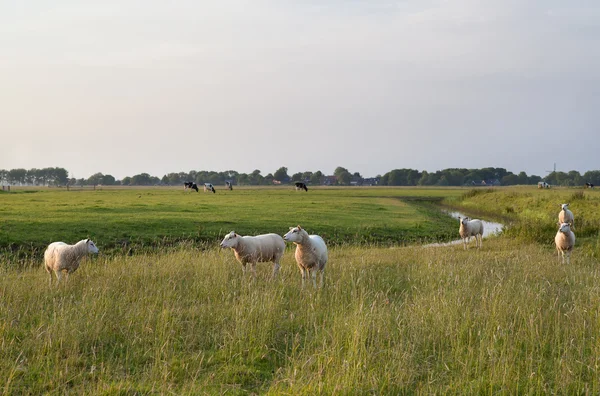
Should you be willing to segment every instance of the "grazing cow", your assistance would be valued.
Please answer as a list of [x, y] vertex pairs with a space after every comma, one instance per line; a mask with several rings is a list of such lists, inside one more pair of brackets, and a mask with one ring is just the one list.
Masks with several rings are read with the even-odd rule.
[[538, 183], [538, 189], [542, 189], [547, 188], [545, 189], [549, 188], [549, 184], [546, 182], [541, 181], [539, 182]]
[[226, 186], [231, 192], [232, 188], [232, 182], [228, 181], [226, 181]]
[[585, 184], [587, 188], [594, 188], [594, 184], [587, 182]]
[[204, 183], [204, 192], [210, 191], [214, 193], [216, 193], [216, 191], [214, 187], [211, 183]]
[[304, 189], [307, 193], [308, 189], [305, 183], [301, 182], [295, 182], [295, 189], [298, 190], [296, 191]]
[[188, 189], [192, 190], [192, 189], [197, 191], [195, 192], [199, 192], [199, 190], [196, 183], [190, 182], [184, 182], [184, 191], [186, 191]]

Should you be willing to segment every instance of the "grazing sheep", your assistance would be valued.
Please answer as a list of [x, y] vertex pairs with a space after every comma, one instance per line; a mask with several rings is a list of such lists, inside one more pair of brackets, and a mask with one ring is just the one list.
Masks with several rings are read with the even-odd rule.
[[49, 280], [51, 285], [52, 281], [52, 271], [55, 272], [57, 279], [57, 286], [60, 281], [62, 271], [66, 271], [66, 278], [68, 281], [68, 275], [73, 272], [79, 267], [81, 259], [88, 254], [92, 253], [95, 254], [99, 251], [94, 242], [89, 239], [84, 239], [73, 245], [69, 245], [63, 242], [54, 242], [49, 244], [44, 254], [44, 263], [46, 271], [49, 273], [50, 278]]
[[568, 223], [562, 222], [564, 223], [558, 223], [559, 229], [555, 237], [555, 242], [559, 261], [562, 254], [562, 263], [565, 264], [565, 254], [567, 258], [567, 265], [570, 261], [570, 254], [574, 246], [575, 242], [575, 235], [571, 229], [571, 225]]
[[312, 271], [313, 286], [316, 287], [316, 277], [317, 271], [320, 271], [320, 285], [323, 286], [324, 271], [328, 258], [328, 253], [326, 245], [323, 239], [317, 235], [310, 235], [298, 225], [297, 227], [290, 227], [290, 231], [283, 236], [284, 240], [290, 242], [294, 242], [296, 246], [295, 256], [297, 263], [302, 275], [302, 285], [304, 286], [305, 280], [308, 275]]
[[569, 204], [567, 203], [565, 204], [561, 204], [561, 210], [559, 213], [558, 219], [559, 223], [570, 223], [571, 228], [575, 229], [574, 228], [574, 216], [572, 212], [568, 209]]
[[250, 263], [252, 275], [256, 278], [256, 272], [255, 267], [257, 262], [274, 262], [272, 277], [276, 277], [280, 267], [280, 262], [285, 250], [285, 243], [281, 236], [273, 233], [254, 236], [241, 236], [232, 231], [226, 235], [220, 245], [221, 248], [233, 248], [236, 259], [242, 264], [242, 268], [245, 274], [246, 268], [246, 264]]
[[470, 237], [474, 235], [476, 242], [476, 247], [481, 249], [482, 245], [482, 238], [484, 230], [483, 224], [481, 220], [475, 219], [471, 220], [467, 217], [464, 218], [458, 217], [460, 224], [459, 233], [462, 239], [463, 239], [464, 249], [467, 250], [467, 245], [470, 241]]

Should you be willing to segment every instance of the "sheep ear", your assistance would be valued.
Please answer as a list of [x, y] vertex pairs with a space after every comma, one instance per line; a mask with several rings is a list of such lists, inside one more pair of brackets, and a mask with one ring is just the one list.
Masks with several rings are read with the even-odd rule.
[[88, 237], [86, 240], [86, 242], [87, 244], [90, 240]]
[[300, 231], [302, 229], [300, 225], [297, 226], [297, 227]]

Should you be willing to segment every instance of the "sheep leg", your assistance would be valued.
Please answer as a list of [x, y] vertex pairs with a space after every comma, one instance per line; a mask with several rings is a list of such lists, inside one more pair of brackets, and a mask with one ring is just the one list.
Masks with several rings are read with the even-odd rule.
[[570, 263], [570, 251], [567, 251], [566, 254], [566, 264], [569, 265]]
[[279, 262], [274, 262], [273, 271], [272, 277], [273, 279], [277, 277], [280, 266]]
[[463, 242], [464, 250], [467, 250], [467, 245], [466, 238], [463, 238]]
[[317, 269], [313, 269], [311, 272], [312, 280], [314, 289], [315, 288], [317, 288], [316, 277], [317, 273]]
[[61, 270], [57, 271], [55, 271], [57, 278], [57, 287], [60, 283], [60, 281], [62, 277]]
[[251, 271], [253, 278], [256, 278], [256, 263], [251, 263]]
[[300, 268], [302, 279], [302, 287], [306, 286], [305, 285], [306, 272], [304, 271], [307, 271], [303, 268]]
[[320, 273], [320, 287], [323, 288], [324, 284], [324, 270], [321, 270]]

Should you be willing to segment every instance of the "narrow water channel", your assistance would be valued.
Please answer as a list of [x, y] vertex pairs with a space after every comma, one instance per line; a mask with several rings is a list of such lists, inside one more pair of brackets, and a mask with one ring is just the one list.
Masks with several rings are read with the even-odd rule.
[[[500, 223], [484, 220], [479, 218], [483, 223], [484, 231], [483, 238], [500, 234], [505, 226]], [[458, 217], [467, 217], [474, 218], [461, 213], [456, 211], [446, 210], [442, 211], [452, 218], [456, 219], [456, 232], [458, 237], [459, 224]], [[425, 247], [449, 246], [462, 243], [462, 239], [459, 239], [448, 242], [442, 243], [432, 243], [423, 246]], [[471, 242], [473, 242], [473, 238], [471, 238]]]

